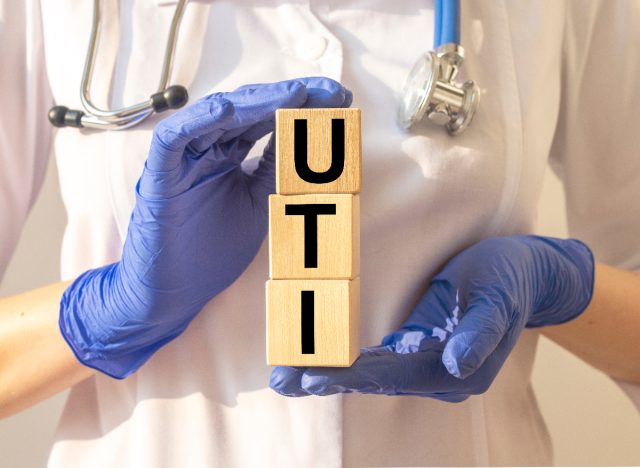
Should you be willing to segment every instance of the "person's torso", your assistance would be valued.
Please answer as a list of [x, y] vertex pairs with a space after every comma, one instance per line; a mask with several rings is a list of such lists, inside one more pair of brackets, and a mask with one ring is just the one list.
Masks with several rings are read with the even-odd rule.
[[[266, 82], [320, 74], [341, 81], [354, 92], [354, 107], [362, 108], [363, 186], [361, 197], [361, 271], [362, 345], [373, 345], [402, 322], [437, 270], [460, 249], [489, 236], [530, 232], [557, 115], [561, 42], [564, 7], [560, 2], [510, 3], [499, 1], [462, 2], [462, 41], [466, 54], [462, 77], [476, 80], [483, 91], [480, 108], [469, 130], [453, 139], [441, 128], [421, 124], [408, 134], [395, 125], [396, 102], [404, 78], [418, 56], [432, 47], [433, 2], [428, 0], [386, 1], [191, 1], [184, 16], [171, 83], [187, 85], [192, 101], [212, 91], [225, 91], [250, 82]], [[349, 395], [345, 397], [286, 399], [268, 389], [269, 368], [265, 364], [264, 283], [268, 276], [268, 256], [265, 244], [251, 266], [232, 286], [210, 302], [184, 334], [157, 353], [137, 374], [122, 382], [100, 375], [72, 389], [50, 460], [50, 466], [226, 466], [294, 466], [548, 464], [551, 449], [528, 382], [538, 335], [527, 330], [488, 393], [456, 405], [412, 397], [395, 398]], [[63, 249], [63, 275], [68, 279], [87, 269], [118, 259], [134, 200], [134, 187], [142, 169], [156, 116], [130, 131], [104, 133], [63, 129], [56, 134], [56, 154], [69, 221]], [[146, 0], [107, 5], [91, 95], [97, 104], [116, 107], [143, 100], [156, 90], [173, 6]], [[79, 108], [79, 85], [91, 23], [91, 1], [42, 1], [48, 72], [56, 103]]]

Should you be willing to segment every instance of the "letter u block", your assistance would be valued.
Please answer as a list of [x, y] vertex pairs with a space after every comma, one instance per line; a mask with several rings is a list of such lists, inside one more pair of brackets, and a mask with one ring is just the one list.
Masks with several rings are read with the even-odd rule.
[[359, 193], [361, 186], [361, 139], [360, 132], [361, 122], [359, 109], [340, 108], [336, 109], [279, 109], [276, 113], [276, 192], [281, 195], [331, 193]]
[[359, 277], [352, 280], [269, 280], [266, 285], [266, 292], [268, 313], [267, 322], [267, 365], [347, 367], [351, 365], [359, 355]]

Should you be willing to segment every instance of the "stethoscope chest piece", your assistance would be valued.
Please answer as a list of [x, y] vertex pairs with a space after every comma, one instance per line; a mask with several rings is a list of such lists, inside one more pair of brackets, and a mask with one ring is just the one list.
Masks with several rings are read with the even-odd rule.
[[474, 81], [469, 80], [460, 85], [455, 80], [464, 58], [464, 50], [459, 44], [449, 43], [441, 46], [435, 51], [430, 51], [422, 55], [415, 64], [408, 75], [403, 87], [397, 118], [399, 125], [407, 130], [426, 116], [433, 123], [445, 126], [451, 135], [456, 135], [464, 131], [471, 121], [478, 107], [480, 96], [479, 88]]

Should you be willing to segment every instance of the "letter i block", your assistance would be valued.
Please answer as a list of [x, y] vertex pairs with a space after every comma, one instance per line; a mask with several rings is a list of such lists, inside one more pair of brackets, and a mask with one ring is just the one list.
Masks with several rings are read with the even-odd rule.
[[360, 261], [359, 196], [348, 194], [320, 194], [316, 195], [270, 195], [269, 216], [270, 222], [269, 233], [270, 275], [271, 279], [288, 279], [313, 278], [350, 279], [359, 275]]
[[359, 355], [359, 277], [351, 280], [269, 280], [266, 285], [266, 292], [268, 313], [267, 326], [267, 365], [349, 367]]
[[360, 109], [337, 108], [339, 109], [279, 109], [276, 113], [276, 191], [280, 195], [330, 193], [359, 193], [361, 186], [361, 156]]

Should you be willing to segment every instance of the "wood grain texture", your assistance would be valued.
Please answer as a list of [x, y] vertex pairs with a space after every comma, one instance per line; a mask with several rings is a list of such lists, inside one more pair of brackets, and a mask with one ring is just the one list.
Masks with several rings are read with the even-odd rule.
[[[336, 109], [279, 109], [276, 113], [276, 193], [282, 194], [345, 193], [358, 193], [361, 189], [361, 121], [359, 109], [340, 108]], [[326, 172], [332, 164], [332, 119], [344, 119], [344, 167], [341, 175], [333, 182], [316, 184], [307, 182], [301, 178], [296, 170], [294, 156], [294, 123], [296, 119], [307, 119], [307, 157], [308, 167], [314, 172]]]
[[[360, 272], [360, 202], [359, 195], [343, 194], [318, 194], [314, 195], [271, 195], [269, 201], [269, 239], [270, 279], [307, 279], [316, 278], [347, 279], [359, 276]], [[305, 244], [314, 242], [312, 231], [306, 233], [305, 216], [286, 214], [286, 206], [311, 206], [328, 206], [335, 205], [335, 215], [327, 214], [316, 215], [317, 230], [316, 249], [316, 267], [305, 267], [305, 263], [310, 259]]]
[[[360, 281], [358, 277], [351, 280], [269, 280], [266, 284], [267, 310], [267, 365], [348, 367], [356, 360], [359, 354]], [[314, 339], [315, 347], [314, 354], [302, 354], [301, 309], [301, 291], [314, 291]]]

